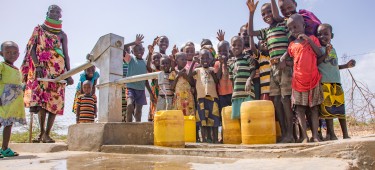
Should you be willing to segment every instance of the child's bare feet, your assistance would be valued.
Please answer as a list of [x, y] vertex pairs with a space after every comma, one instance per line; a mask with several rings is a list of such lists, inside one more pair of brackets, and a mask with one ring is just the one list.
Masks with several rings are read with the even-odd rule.
[[294, 143], [295, 141], [293, 137], [289, 138], [286, 137], [284, 138], [279, 142], [282, 143]]
[[338, 140], [337, 136], [335, 135], [331, 135], [330, 138], [330, 140]]
[[343, 139], [351, 139], [351, 137], [347, 135], [343, 136]]
[[308, 143], [309, 142], [308, 138], [300, 138], [301, 143]]
[[316, 138], [312, 137], [311, 137], [309, 142], [321, 142], [321, 141], [319, 137], [314, 137]]

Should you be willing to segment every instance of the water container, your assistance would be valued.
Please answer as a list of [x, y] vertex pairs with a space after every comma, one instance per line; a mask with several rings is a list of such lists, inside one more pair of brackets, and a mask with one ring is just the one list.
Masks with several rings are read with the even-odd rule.
[[232, 106], [227, 106], [222, 109], [222, 115], [223, 139], [223, 143], [226, 144], [241, 144], [241, 131], [240, 120], [238, 119], [231, 119], [232, 110]]
[[184, 124], [185, 142], [196, 142], [196, 123], [195, 116], [184, 116]]
[[154, 116], [154, 145], [158, 146], [175, 147], [183, 147], [185, 146], [184, 125], [184, 118], [183, 114], [181, 110], [161, 110], [163, 111], [158, 111]]
[[241, 106], [241, 124], [242, 144], [272, 144], [276, 143], [276, 133], [275, 112], [274, 107], [272, 102], [267, 100], [257, 100], [253, 101], [243, 102]]

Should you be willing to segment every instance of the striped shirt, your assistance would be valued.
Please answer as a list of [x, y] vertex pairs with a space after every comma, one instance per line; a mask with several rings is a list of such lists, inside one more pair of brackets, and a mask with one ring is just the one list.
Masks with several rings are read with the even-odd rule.
[[250, 93], [245, 91], [245, 87], [247, 79], [249, 78], [252, 72], [256, 70], [259, 66], [256, 60], [247, 55], [243, 55], [242, 57], [234, 59], [234, 63], [229, 66], [229, 77], [234, 83], [234, 87], [232, 97], [232, 99], [239, 98], [245, 98], [249, 96], [250, 94], [250, 97], [255, 98], [254, 87], [252, 85]]
[[287, 51], [289, 43], [288, 38], [288, 32], [286, 27], [285, 22], [279, 22], [275, 27], [271, 27], [260, 30], [260, 35], [258, 38], [262, 40], [266, 40], [267, 41], [267, 45], [269, 52], [271, 58], [280, 57]]
[[95, 110], [97, 102], [97, 99], [94, 93], [92, 96], [87, 96], [83, 94], [78, 97], [77, 106], [78, 106], [77, 110], [77, 112], [79, 107], [79, 122], [82, 123], [90, 123], [94, 122], [95, 116]]
[[270, 57], [271, 56], [262, 54], [262, 52], [258, 51], [257, 56], [259, 57], [257, 57], [259, 65], [260, 80], [261, 94], [271, 93], [270, 92], [270, 74], [271, 68], [270, 61]]
[[174, 71], [170, 72], [172, 73], [164, 73], [164, 78], [163, 80], [159, 80], [158, 82], [160, 90], [159, 91], [159, 96], [165, 97], [165, 96], [169, 97], [173, 97], [174, 96], [174, 92], [171, 88], [171, 84], [173, 80], [174, 81], [176, 76], [176, 72]]

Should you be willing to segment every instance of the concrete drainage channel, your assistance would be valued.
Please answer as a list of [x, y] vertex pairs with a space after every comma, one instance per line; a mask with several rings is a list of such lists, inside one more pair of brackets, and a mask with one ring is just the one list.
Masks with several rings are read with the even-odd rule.
[[[239, 145], [217, 144], [187, 143], [185, 148], [170, 148], [147, 145], [105, 145], [101, 146], [100, 151], [102, 153], [125, 154], [148, 155], [170, 155], [193, 156], [208, 157], [223, 158], [256, 159], [299, 158], [330, 158], [342, 160], [348, 163], [347, 167], [351, 169], [375, 169], [375, 136], [367, 136], [365, 137], [360, 137], [347, 140], [342, 140], [316, 143], [300, 144], [286, 144], [264, 145]], [[67, 151], [68, 147], [65, 143], [47, 144], [13, 144], [9, 147], [19, 152], [38, 153], [49, 153]]]

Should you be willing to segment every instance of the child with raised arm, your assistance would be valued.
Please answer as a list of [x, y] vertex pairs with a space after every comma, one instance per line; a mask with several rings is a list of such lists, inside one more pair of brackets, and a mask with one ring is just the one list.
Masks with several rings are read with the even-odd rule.
[[[196, 121], [198, 122], [201, 129], [202, 138], [202, 142], [217, 143], [218, 141], [218, 126], [220, 125], [218, 105], [218, 97], [216, 89], [216, 85], [218, 82], [217, 78], [212, 67], [209, 67], [212, 59], [213, 59], [212, 54], [209, 50], [203, 48], [200, 52], [200, 63], [203, 67], [196, 68], [193, 72], [191, 66], [189, 73], [189, 77], [194, 78], [196, 81], [195, 85], [197, 93], [197, 109], [198, 113], [196, 116]], [[212, 141], [211, 134], [211, 127], [213, 130], [213, 139]]]
[[[302, 134], [301, 140], [304, 144], [309, 141], [306, 131], [306, 114], [310, 114], [308, 117], [311, 123], [312, 139], [315, 143], [321, 140], [318, 136], [319, 112], [319, 106], [323, 101], [322, 90], [320, 84], [321, 76], [318, 70], [317, 62], [317, 58], [322, 56], [323, 54], [320, 48], [320, 44], [318, 38], [313, 35], [309, 36], [305, 35], [304, 22], [303, 17], [298, 14], [292, 14], [287, 21], [287, 26], [291, 34], [296, 39], [291, 42], [288, 48], [288, 52], [294, 60], [292, 87], [292, 103], [295, 109]], [[281, 62], [286, 58], [283, 55]]]
[[[148, 81], [140, 81], [126, 84], [127, 88], [127, 122], [132, 122], [134, 116], [136, 122], [140, 122], [142, 114], [142, 107], [147, 104], [145, 93], [145, 86], [150, 93], [150, 89]], [[129, 55], [131, 54], [126, 53], [124, 57], [124, 61], [129, 64], [127, 73], [126, 77], [142, 74], [146, 74], [147, 72], [146, 64], [142, 57], [144, 53], [144, 49], [142, 45], [143, 35], [137, 35], [135, 43], [136, 45], [132, 47], [132, 52], [134, 56]], [[155, 101], [154, 100], [153, 96], [150, 96], [151, 101]]]
[[219, 112], [221, 113], [222, 108], [233, 105], [232, 104], [232, 98], [233, 88], [231, 80], [229, 78], [229, 65], [228, 63], [230, 46], [229, 42], [228, 42], [224, 40], [218, 43], [218, 61], [216, 61], [214, 67], [214, 71], [216, 75], [219, 82], [217, 85], [217, 89], [219, 97]]
[[320, 43], [325, 50], [324, 56], [318, 59], [319, 69], [322, 76], [321, 82], [323, 91], [324, 102], [320, 105], [320, 114], [321, 118], [325, 119], [327, 126], [327, 131], [326, 140], [338, 140], [334, 132], [333, 123], [333, 118], [338, 118], [340, 124], [344, 139], [350, 138], [348, 134], [345, 112], [345, 107], [344, 92], [341, 85], [340, 73], [339, 70], [342, 69], [350, 68], [355, 66], [355, 60], [351, 60], [346, 64], [342, 65], [338, 65], [338, 60], [337, 55], [335, 50], [331, 44], [331, 40], [333, 37], [332, 26], [329, 24], [322, 24], [318, 27], [317, 34]]
[[279, 120], [282, 133], [282, 138], [281, 143], [287, 143], [294, 142], [293, 133], [293, 122], [292, 124], [293, 117], [293, 113], [291, 107], [291, 102], [290, 98], [292, 93], [291, 83], [292, 79], [292, 67], [293, 63], [291, 58], [287, 56], [286, 59], [287, 66], [281, 70], [282, 64], [278, 61], [280, 61], [280, 57], [287, 53], [288, 46], [289, 42], [287, 29], [284, 22], [279, 22], [273, 17], [273, 13], [270, 3], [265, 3], [261, 8], [261, 14], [264, 21], [271, 26], [267, 28], [256, 31], [254, 31], [253, 26], [253, 21], [254, 13], [256, 9], [258, 2], [254, 3], [254, 0], [248, 0], [247, 3], [250, 12], [249, 21], [249, 36], [258, 36], [260, 40], [265, 40], [267, 44], [268, 51], [270, 56], [271, 72], [270, 81], [270, 91], [269, 96], [273, 97], [273, 102], [275, 106], [276, 114], [278, 120]]
[[[162, 54], [158, 52], [154, 52], [154, 48], [157, 43], [158, 43], [160, 38], [158, 37], [156, 37], [153, 42], [153, 44], [148, 46], [149, 54], [148, 52], [147, 61], [147, 70], [150, 74], [152, 72], [156, 72], [160, 71], [160, 60], [162, 56]], [[159, 92], [158, 80], [156, 79], [152, 79], [151, 82], [151, 91], [150, 96], [154, 96], [153, 97], [155, 101], [150, 103], [149, 115], [148, 116], [148, 121], [151, 122], [153, 121], [156, 110], [157, 100]]]
[[84, 92], [77, 97], [76, 123], [93, 123], [95, 119], [97, 116], [97, 99], [95, 93], [92, 93], [92, 85], [90, 81], [88, 80], [84, 80], [86, 81], [82, 82], [81, 89]]
[[182, 110], [184, 115], [187, 116], [195, 116], [195, 108], [194, 97], [192, 93], [192, 88], [190, 80], [188, 77], [187, 69], [185, 68], [187, 61], [187, 57], [186, 53], [182, 52], [180, 52], [176, 54], [176, 58], [177, 66], [175, 70], [177, 74], [171, 88], [175, 91], [174, 104], [177, 110]]
[[25, 111], [23, 97], [23, 92], [21, 80], [21, 74], [18, 68], [14, 66], [14, 62], [18, 59], [19, 55], [19, 49], [17, 44], [11, 41], [7, 41], [1, 44], [0, 55], [4, 58], [4, 62], [0, 62], [0, 127], [4, 126], [3, 132], [3, 136], [2, 146], [0, 150], [0, 158], [18, 156], [18, 153], [12, 151], [8, 146], [10, 140], [11, 132], [12, 125], [17, 122], [24, 125], [26, 124], [25, 115]]
[[258, 69], [258, 64], [256, 60], [251, 57], [251, 56], [243, 54], [244, 45], [244, 41], [242, 37], [236, 36], [231, 39], [231, 46], [233, 54], [235, 57], [234, 61], [229, 61], [234, 63], [229, 66], [229, 77], [232, 81], [233, 88], [232, 101], [232, 112], [231, 119], [240, 119], [240, 107], [243, 102], [248, 101], [255, 100], [254, 87], [252, 84], [252, 79], [254, 78], [257, 67]]
[[91, 94], [95, 94], [95, 86], [97, 83], [98, 79], [100, 76], [98, 72], [96, 71], [95, 70], [95, 65], [84, 70], [85, 71], [81, 74], [80, 75], [80, 79], [76, 89], [76, 92], [73, 107], [73, 113], [76, 113], [77, 104], [77, 100], [80, 95], [83, 94], [84, 94], [82, 87], [82, 83], [87, 80], [88, 80], [91, 82], [92, 88]]
[[159, 91], [158, 100], [156, 108], [157, 111], [162, 110], [173, 110], [174, 108], [173, 101], [174, 95], [174, 91], [171, 85], [175, 79], [176, 75], [175, 71], [171, 71], [171, 58], [166, 55], [162, 55], [162, 57], [160, 61], [160, 68], [164, 73], [164, 77], [162, 80], [158, 80], [159, 87]]

